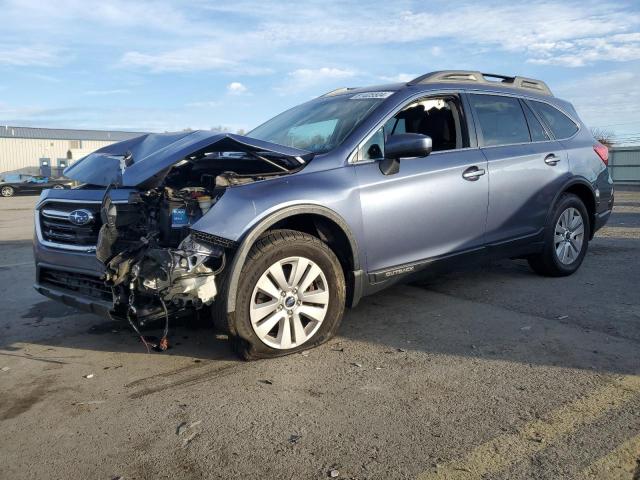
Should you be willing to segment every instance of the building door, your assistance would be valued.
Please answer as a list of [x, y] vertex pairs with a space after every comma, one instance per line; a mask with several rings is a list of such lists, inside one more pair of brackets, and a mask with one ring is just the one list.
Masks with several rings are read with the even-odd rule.
[[58, 178], [59, 177], [63, 176], [63, 172], [66, 167], [68, 166], [68, 160], [65, 158], [58, 158], [57, 161], [57, 166], [55, 174]]
[[40, 175], [46, 177], [50, 177], [51, 175], [51, 162], [49, 158], [41, 158], [39, 159], [40, 171]]

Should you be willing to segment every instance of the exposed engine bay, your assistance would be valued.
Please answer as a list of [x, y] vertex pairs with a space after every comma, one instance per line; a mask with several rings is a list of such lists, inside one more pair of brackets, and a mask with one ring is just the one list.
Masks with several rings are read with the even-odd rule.
[[190, 227], [212, 208], [228, 188], [287, 174], [292, 171], [273, 162], [249, 157], [242, 153], [208, 154], [204, 152], [181, 161], [168, 170], [160, 182], [154, 178], [156, 185], [131, 193], [127, 203], [116, 203], [111, 200], [110, 191], [115, 186], [109, 186], [105, 191], [100, 211], [102, 223], [96, 248], [96, 258], [105, 265], [104, 282], [112, 289], [114, 302], [113, 315], [127, 319], [136, 332], [148, 321], [165, 318], [165, 335], [157, 348], [166, 349], [166, 333], [170, 316], [189, 314], [211, 305], [217, 294], [216, 276], [224, 269], [230, 247], [194, 238]]

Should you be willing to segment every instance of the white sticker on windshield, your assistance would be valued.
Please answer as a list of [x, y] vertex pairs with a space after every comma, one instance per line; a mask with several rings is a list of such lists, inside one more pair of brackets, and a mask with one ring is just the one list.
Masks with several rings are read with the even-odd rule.
[[366, 92], [357, 94], [349, 98], [354, 100], [361, 99], [383, 99], [387, 98], [395, 92], [392, 91], [378, 91], [374, 92]]

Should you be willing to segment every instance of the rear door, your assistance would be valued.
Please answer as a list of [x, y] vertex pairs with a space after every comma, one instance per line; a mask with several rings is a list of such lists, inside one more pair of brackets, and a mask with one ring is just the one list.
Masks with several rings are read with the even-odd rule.
[[[360, 146], [354, 166], [359, 186], [368, 270], [388, 277], [403, 272], [402, 268], [414, 269], [411, 264], [452, 253], [472, 250], [482, 245], [487, 211], [488, 183], [486, 160], [478, 148], [470, 146], [466, 113], [460, 95], [431, 95], [409, 102]], [[399, 133], [423, 133], [433, 138], [433, 152], [425, 158], [401, 159], [398, 173], [386, 175], [381, 172], [380, 161], [384, 156], [384, 142], [386, 137]]]
[[542, 231], [548, 211], [558, 190], [569, 174], [566, 153], [560, 143], [554, 140], [525, 102], [514, 96], [496, 94], [470, 93], [469, 97], [477, 127], [479, 144], [487, 160], [490, 179], [486, 239], [489, 244], [537, 235]]

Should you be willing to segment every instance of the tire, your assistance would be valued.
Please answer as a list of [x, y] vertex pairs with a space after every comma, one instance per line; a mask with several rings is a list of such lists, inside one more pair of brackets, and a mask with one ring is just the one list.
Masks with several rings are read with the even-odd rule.
[[64, 189], [66, 188], [62, 185], [55, 185], [51, 188], [56, 189]]
[[14, 196], [15, 192], [14, 188], [10, 186], [5, 186], [0, 188], [0, 195], [3, 197], [10, 197]]
[[537, 273], [544, 276], [558, 277], [571, 275], [581, 266], [587, 251], [590, 234], [590, 228], [588, 212], [584, 204], [580, 198], [572, 194], [563, 194], [558, 201], [545, 228], [543, 249], [541, 253], [528, 257], [528, 262], [531, 268]]
[[340, 263], [331, 249], [319, 239], [301, 232], [289, 230], [274, 230], [261, 237], [251, 249], [241, 273], [239, 281], [235, 313], [227, 316], [229, 331], [236, 335], [237, 352], [247, 360], [278, 357], [314, 347], [325, 342], [335, 335], [344, 314], [346, 290], [344, 276]]

